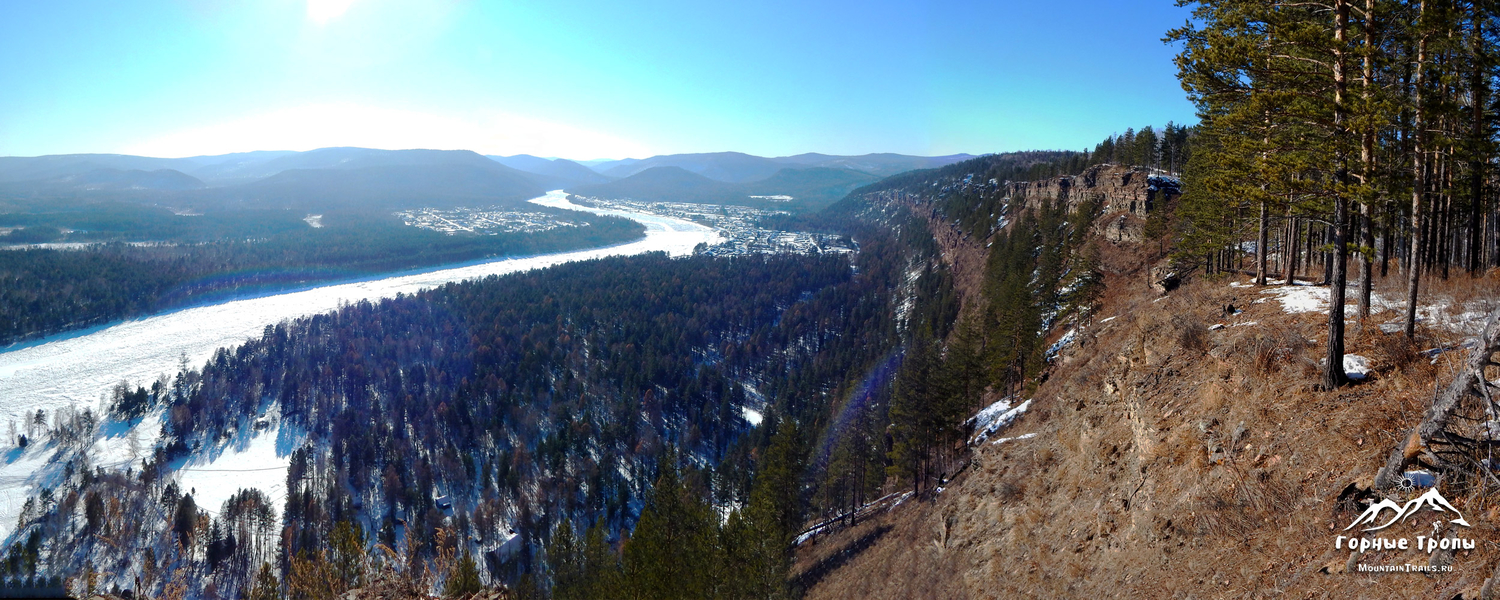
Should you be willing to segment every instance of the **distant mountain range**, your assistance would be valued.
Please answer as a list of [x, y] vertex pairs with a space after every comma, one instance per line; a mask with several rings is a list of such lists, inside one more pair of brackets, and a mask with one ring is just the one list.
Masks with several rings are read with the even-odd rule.
[[488, 155], [488, 158], [511, 168], [547, 178], [544, 182], [550, 182], [552, 189], [607, 182], [612, 179], [572, 160], [563, 159], [548, 159], [522, 154], [508, 157]]
[[714, 180], [735, 183], [742, 183], [764, 179], [787, 167], [817, 167], [849, 169], [880, 177], [917, 169], [935, 168], [973, 158], [973, 154], [962, 154], [934, 157], [924, 157], [893, 154], [870, 154], [859, 156], [840, 156], [811, 153], [785, 157], [767, 158], [735, 152], [664, 155], [643, 159], [626, 159], [618, 161], [603, 161], [589, 165], [594, 171], [616, 178], [627, 177], [651, 168], [666, 166], [678, 167]]
[[309, 210], [362, 209], [397, 210], [403, 208], [477, 206], [519, 203], [544, 194], [547, 188], [527, 174], [496, 164], [446, 164], [385, 165], [350, 168], [290, 169], [248, 184], [202, 191], [202, 196], [227, 208], [292, 208]]
[[606, 183], [571, 187], [568, 192], [588, 197], [645, 201], [666, 201], [765, 206], [783, 206], [800, 210], [820, 208], [840, 199], [853, 189], [876, 180], [875, 176], [858, 171], [828, 168], [780, 168], [767, 177], [744, 183], [717, 181], [677, 166], [658, 166], [649, 168], [624, 178]]
[[918, 157], [892, 154], [837, 156], [814, 154], [769, 158], [734, 152], [668, 155], [637, 159], [578, 162], [525, 155], [487, 156], [464, 150], [388, 150], [336, 147], [301, 152], [264, 151], [170, 159], [111, 154], [86, 154], [31, 157], [0, 157], [0, 194], [39, 202], [47, 198], [102, 199], [197, 207], [376, 208], [510, 203], [539, 195], [546, 189], [564, 189], [597, 197], [725, 203], [773, 203], [784, 199], [751, 198], [755, 196], [792, 196], [798, 209], [825, 205], [861, 185], [901, 171], [947, 165], [971, 156]]

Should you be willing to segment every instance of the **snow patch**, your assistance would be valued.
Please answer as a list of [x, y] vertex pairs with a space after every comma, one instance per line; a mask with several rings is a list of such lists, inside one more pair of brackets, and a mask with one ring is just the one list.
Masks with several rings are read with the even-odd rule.
[[192, 458], [176, 471], [179, 488], [185, 492], [192, 491], [197, 505], [211, 512], [217, 512], [224, 502], [240, 490], [256, 488], [274, 500], [280, 501], [286, 497], [286, 472], [289, 465], [291, 452], [299, 446], [304, 436], [288, 425], [276, 429], [256, 432], [249, 437], [232, 441], [218, 452]]
[[1343, 366], [1346, 375], [1349, 379], [1359, 381], [1366, 379], [1372, 370], [1369, 359], [1360, 355], [1354, 354], [1345, 354], [1343, 357]]
[[1268, 289], [1262, 293], [1274, 295], [1280, 302], [1285, 313], [1294, 314], [1313, 312], [1326, 312], [1328, 308], [1329, 290], [1325, 287], [1316, 287], [1301, 284], [1289, 286], [1280, 286]]
[[998, 445], [1006, 442], [1030, 439], [1036, 437], [1037, 433], [1033, 432], [1012, 437], [999, 438], [991, 442], [991, 445]]
[[1011, 398], [1007, 397], [998, 401], [983, 409], [967, 421], [965, 425], [971, 425], [976, 434], [974, 438], [968, 443], [972, 446], [982, 443], [990, 436], [1008, 426], [1027, 411], [1032, 401], [1028, 400], [1013, 408], [1010, 403]]
[[1077, 328], [1070, 330], [1066, 333], [1056, 342], [1049, 347], [1045, 355], [1045, 359], [1050, 362], [1055, 357], [1058, 352], [1075, 341], [1077, 337]]
[[753, 426], [759, 426], [763, 420], [763, 414], [759, 411], [746, 406], [741, 407], [743, 418]]
[[[1346, 377], [1355, 381], [1361, 381], [1367, 378], [1372, 371], [1369, 359], [1360, 355], [1350, 354], [1344, 354], [1342, 362]], [[1327, 359], [1320, 359], [1319, 363], [1320, 367], [1327, 365]]]

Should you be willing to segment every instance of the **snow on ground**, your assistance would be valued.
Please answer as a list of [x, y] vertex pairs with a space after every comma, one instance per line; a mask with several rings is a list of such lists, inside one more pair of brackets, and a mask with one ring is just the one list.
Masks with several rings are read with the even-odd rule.
[[1045, 360], [1050, 361], [1055, 357], [1057, 353], [1077, 339], [1077, 328], [1068, 330], [1062, 337], [1049, 347], [1045, 354]]
[[42, 487], [49, 485], [56, 473], [45, 468], [56, 450], [51, 444], [34, 443], [26, 449], [14, 448], [0, 455], [0, 534], [8, 538], [16, 527], [20, 513], [27, 498], [34, 495]]
[[1031, 400], [1027, 400], [1013, 409], [1010, 403], [1011, 396], [998, 401], [983, 409], [965, 423], [972, 424], [975, 437], [968, 443], [972, 446], [982, 443], [990, 436], [1006, 427], [1026, 412], [1031, 404]]
[[[1482, 301], [1455, 308], [1449, 299], [1423, 296], [1428, 303], [1417, 307], [1418, 321], [1435, 325], [1459, 332], [1474, 333], [1482, 330], [1491, 308]], [[1329, 304], [1330, 287], [1298, 282], [1293, 285], [1268, 286], [1260, 292], [1267, 297], [1253, 301], [1260, 304], [1268, 299], [1279, 300], [1284, 312], [1290, 314], [1327, 312]], [[1405, 311], [1405, 300], [1388, 298], [1380, 294], [1371, 294], [1371, 314], [1388, 311]], [[1357, 308], [1357, 301], [1352, 286], [1346, 296], [1346, 318], [1351, 318]], [[1399, 324], [1382, 324], [1381, 329], [1389, 333], [1401, 330]]]
[[100, 430], [88, 452], [92, 465], [109, 469], [123, 469], [132, 463], [136, 463], [152, 455], [153, 449], [160, 436], [163, 413], [158, 411], [129, 424], [111, 420], [101, 424]]
[[192, 493], [197, 506], [217, 514], [225, 501], [242, 489], [259, 489], [279, 505], [286, 495], [286, 473], [292, 451], [301, 445], [305, 435], [289, 426], [252, 432], [238, 437], [221, 447], [186, 460], [176, 471], [179, 488], [185, 493]]
[[1356, 381], [1366, 379], [1371, 371], [1371, 366], [1368, 358], [1355, 354], [1345, 354], [1343, 357], [1343, 367], [1348, 378]]
[[[831, 526], [847, 520], [856, 522], [882, 509], [889, 510], [893, 509], [913, 495], [911, 491], [904, 492], [893, 492], [871, 502], [865, 504], [853, 511], [819, 522], [798, 535], [794, 540], [794, 545], [799, 546], [819, 534], [828, 530]], [[940, 493], [943, 488], [940, 487], [936, 489]]]
[[81, 448], [61, 447], [43, 434], [33, 436], [35, 440], [24, 449], [12, 447], [0, 456], [0, 539], [8, 538], [15, 529], [24, 504], [28, 498], [35, 496], [45, 487], [56, 487], [61, 481], [67, 460], [81, 453], [88, 457], [88, 465], [114, 470], [122, 469], [150, 455], [159, 435], [161, 426], [161, 413], [158, 412], [131, 423], [108, 420], [100, 424], [91, 443]]
[[741, 407], [743, 418], [753, 426], [759, 426], [763, 421], [763, 412], [767, 403], [764, 395], [760, 392], [756, 386], [749, 382], [740, 382], [747, 396], [747, 403]]
[[992, 445], [998, 445], [1006, 442], [1030, 439], [1038, 435], [1034, 432], [1011, 437], [1000, 438], [991, 442]]
[[1288, 286], [1270, 286], [1261, 293], [1271, 295], [1280, 301], [1284, 312], [1291, 314], [1310, 312], [1326, 312], [1328, 308], [1329, 291], [1327, 287], [1316, 286], [1300, 283]]

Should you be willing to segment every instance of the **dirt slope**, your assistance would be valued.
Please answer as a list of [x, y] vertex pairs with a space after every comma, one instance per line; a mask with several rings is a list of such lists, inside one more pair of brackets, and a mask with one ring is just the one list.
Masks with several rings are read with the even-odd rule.
[[[1477, 487], [1439, 479], [1438, 488], [1473, 527], [1450, 526], [1444, 536], [1468, 538], [1477, 547], [1455, 553], [1387, 550], [1351, 557], [1334, 544], [1363, 508], [1348, 486], [1368, 485], [1389, 450], [1421, 419], [1436, 386], [1446, 383], [1463, 352], [1440, 353], [1432, 363], [1415, 351], [1459, 343], [1465, 334], [1434, 322], [1415, 347], [1377, 328], [1396, 313], [1378, 313], [1367, 323], [1351, 323], [1347, 352], [1369, 358], [1374, 370], [1366, 381], [1332, 392], [1318, 391], [1316, 362], [1327, 317], [1317, 312], [1287, 313], [1278, 297], [1308, 290], [1250, 288], [1244, 276], [1193, 278], [1164, 297], [1145, 281], [1151, 257], [1135, 244], [1105, 242], [1108, 291], [1098, 318], [1060, 358], [1035, 394], [1032, 410], [998, 438], [1034, 434], [1034, 438], [983, 443], [973, 450], [970, 464], [941, 493], [905, 501], [853, 527], [803, 544], [795, 569], [810, 598], [974, 598], [997, 597], [1256, 598], [1474, 597], [1500, 560], [1500, 502]], [[1500, 275], [1481, 280], [1439, 285], [1431, 295], [1437, 303], [1500, 299]], [[1424, 513], [1365, 538], [1430, 537], [1435, 513]], [[1438, 574], [1345, 572], [1346, 567], [1446, 563], [1454, 570]], [[1420, 489], [1391, 498], [1399, 504], [1422, 493]]]

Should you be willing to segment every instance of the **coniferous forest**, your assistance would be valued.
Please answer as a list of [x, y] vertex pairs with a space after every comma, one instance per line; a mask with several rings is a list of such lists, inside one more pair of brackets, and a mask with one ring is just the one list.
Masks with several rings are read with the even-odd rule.
[[1330, 388], [1346, 383], [1337, 359], [1343, 354], [1346, 293], [1353, 296], [1358, 318], [1370, 315], [1372, 285], [1377, 278], [1400, 277], [1405, 287], [1405, 335], [1412, 337], [1423, 286], [1433, 279], [1478, 275], [1500, 263], [1500, 224], [1495, 200], [1496, 108], [1497, 6], [1481, 0], [1334, 0], [1300, 3], [1213, 0], [1193, 2], [1195, 21], [1169, 32], [1166, 39], [1182, 48], [1177, 60], [1181, 82], [1200, 115], [1178, 215], [1179, 251], [1211, 271], [1240, 269], [1248, 248], [1260, 248], [1245, 266], [1262, 286], [1271, 278], [1289, 282], [1308, 275], [1332, 289], [1323, 384]]

